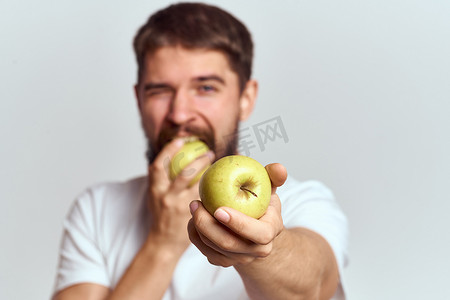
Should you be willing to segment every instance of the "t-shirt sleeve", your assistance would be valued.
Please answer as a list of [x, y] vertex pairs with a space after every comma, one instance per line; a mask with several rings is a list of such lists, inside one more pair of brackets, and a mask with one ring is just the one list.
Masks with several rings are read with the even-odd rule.
[[100, 208], [95, 206], [99, 203], [95, 203], [92, 190], [89, 190], [77, 198], [65, 219], [63, 225], [63, 235], [60, 248], [59, 260], [54, 291], [55, 293], [67, 287], [81, 283], [94, 283], [105, 286], [109, 286], [110, 284], [105, 265], [105, 260], [98, 239], [98, 218], [95, 214]]
[[[282, 203], [282, 217], [286, 228], [303, 227], [311, 230], [321, 235], [330, 245], [334, 253], [342, 279], [343, 268], [347, 265], [348, 257], [348, 220], [336, 201], [333, 194], [326, 186], [316, 181], [298, 182], [291, 179], [285, 193], [279, 193]], [[343, 295], [339, 297], [335, 299], [344, 299], [341, 285], [338, 292]]]

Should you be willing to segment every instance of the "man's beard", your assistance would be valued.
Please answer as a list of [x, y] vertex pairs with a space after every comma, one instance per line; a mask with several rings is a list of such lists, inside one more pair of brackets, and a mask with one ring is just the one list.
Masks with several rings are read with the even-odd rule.
[[[238, 132], [239, 120], [237, 117], [233, 130], [232, 128], [232, 133], [222, 137], [222, 145], [217, 145], [217, 140], [212, 129], [208, 131], [197, 128], [191, 126], [183, 128], [183, 132], [197, 137], [207, 145], [215, 154], [215, 161], [225, 156], [237, 154], [238, 142]], [[148, 164], [152, 164], [155, 159], [165, 145], [173, 139], [177, 137], [177, 133], [182, 129], [178, 128], [165, 128], [160, 133], [156, 142], [153, 144], [147, 135], [147, 147], [146, 156]]]

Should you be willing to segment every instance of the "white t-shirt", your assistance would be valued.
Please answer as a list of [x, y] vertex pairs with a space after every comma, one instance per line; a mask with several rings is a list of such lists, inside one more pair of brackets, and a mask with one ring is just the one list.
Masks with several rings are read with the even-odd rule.
[[[146, 177], [141, 177], [122, 183], [112, 183], [97, 185], [87, 190], [77, 198], [65, 220], [55, 287], [55, 293], [69, 286], [80, 283], [96, 283], [113, 289], [120, 279], [147, 237], [148, 231], [148, 215], [146, 210], [145, 195], [147, 184]], [[347, 256], [348, 231], [347, 220], [335, 200], [332, 194], [323, 184], [314, 181], [300, 182], [290, 178], [277, 191], [282, 203], [282, 218], [286, 228], [299, 227], [306, 227], [322, 235], [331, 246], [336, 257], [340, 273], [346, 264]], [[249, 299], [239, 275], [233, 267], [224, 268], [211, 265], [195, 246], [190, 245], [180, 259], [176, 268], [170, 285], [164, 296], [164, 300], [194, 299], [199, 300], [221, 299], [232, 300]], [[342, 286], [340, 285], [333, 299], [345, 299]]]

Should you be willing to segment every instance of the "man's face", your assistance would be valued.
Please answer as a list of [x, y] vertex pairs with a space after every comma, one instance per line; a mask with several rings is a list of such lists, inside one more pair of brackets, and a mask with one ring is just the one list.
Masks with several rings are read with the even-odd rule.
[[155, 157], [168, 141], [176, 137], [197, 136], [207, 144], [215, 153], [217, 158], [236, 153], [238, 121], [247, 118], [253, 107], [253, 102], [256, 95], [256, 83], [240, 94], [238, 76], [230, 67], [226, 56], [220, 51], [201, 49], [188, 49], [180, 47], [163, 47], [146, 56], [145, 65], [140, 81], [136, 87], [136, 91], [143, 127], [151, 149], [151, 160]]

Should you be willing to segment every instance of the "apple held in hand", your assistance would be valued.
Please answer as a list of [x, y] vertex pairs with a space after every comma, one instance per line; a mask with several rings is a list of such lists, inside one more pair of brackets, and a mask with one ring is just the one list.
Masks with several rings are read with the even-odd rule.
[[[209, 151], [209, 147], [206, 144], [195, 137], [186, 138], [185, 144], [182, 147], [173, 158], [170, 162], [169, 167], [169, 175], [172, 181], [179, 175], [184, 176], [182, 175], [188, 176], [197, 171], [194, 168], [186, 170], [185, 168], [192, 162], [196, 159], [204, 154]], [[200, 172], [191, 180], [190, 185], [191, 186], [200, 180], [200, 179], [206, 168]]]
[[260, 218], [266, 211], [270, 201], [271, 195], [271, 182], [268, 174], [265, 168], [257, 161], [249, 157], [238, 155], [234, 155], [221, 158], [208, 168], [201, 178], [199, 188], [199, 194], [204, 207], [213, 215], [217, 208], [224, 206], [238, 210], [249, 216], [256, 218]]

